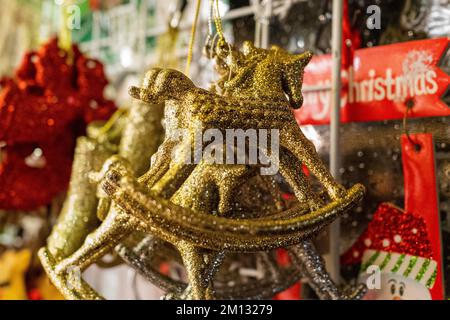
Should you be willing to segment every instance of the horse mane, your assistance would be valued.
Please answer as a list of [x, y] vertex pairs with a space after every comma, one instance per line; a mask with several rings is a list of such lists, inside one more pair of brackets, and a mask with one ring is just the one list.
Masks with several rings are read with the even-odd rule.
[[[301, 105], [302, 98], [301, 93], [301, 85], [304, 68], [310, 60], [312, 55], [309, 51], [301, 54], [291, 54], [276, 45], [268, 49], [256, 48], [249, 42], [245, 42], [240, 50], [232, 46], [227, 58], [231, 60], [228, 64], [228, 72], [219, 79], [218, 85], [224, 95], [239, 95], [249, 98], [264, 98], [269, 100], [286, 102], [286, 95], [288, 96], [290, 104], [294, 107]], [[233, 70], [239, 70], [236, 74]]]

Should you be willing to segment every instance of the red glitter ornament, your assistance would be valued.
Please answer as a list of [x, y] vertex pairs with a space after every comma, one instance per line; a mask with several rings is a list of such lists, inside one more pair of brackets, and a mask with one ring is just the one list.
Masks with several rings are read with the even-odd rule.
[[[58, 47], [57, 38], [51, 40], [36, 51], [30, 52], [25, 55], [13, 79], [5, 78], [0, 81], [0, 146], [2, 154], [0, 161], [0, 209], [17, 210], [31, 210], [43, 205], [47, 205], [58, 194], [66, 189], [70, 176], [71, 162], [76, 135], [83, 133], [86, 125], [93, 120], [107, 120], [116, 109], [114, 103], [104, 98], [103, 93], [107, 83], [102, 64], [98, 61], [84, 56], [75, 44], [72, 49], [71, 64], [67, 52]], [[39, 168], [29, 161], [34, 150], [39, 150], [45, 160], [45, 165]], [[42, 159], [33, 159], [42, 163]]]
[[433, 258], [431, 243], [429, 239], [425, 222], [422, 218], [410, 212], [407, 212], [389, 203], [381, 203], [375, 213], [365, 232], [361, 235], [351, 248], [344, 253], [341, 257], [341, 262], [346, 265], [361, 263], [361, 259], [365, 250], [370, 249], [381, 251], [394, 252], [402, 254], [406, 254], [431, 259]]
[[82, 120], [83, 125], [95, 120], [106, 120], [116, 109], [114, 103], [103, 98], [103, 92], [107, 82], [102, 65], [99, 61], [85, 57], [79, 50], [77, 46], [73, 45], [73, 65], [67, 62], [68, 54], [57, 46], [57, 40], [53, 39], [37, 51], [26, 54], [16, 73], [16, 79], [3, 79], [2, 84], [2, 91], [0, 95], [0, 141], [4, 141], [9, 145], [25, 142], [41, 142], [50, 139], [61, 132], [70, 129], [69, 126]]
[[33, 210], [40, 206], [50, 203], [55, 195], [65, 190], [70, 177], [73, 150], [74, 146], [74, 137], [69, 131], [50, 142], [40, 143], [24, 143], [2, 149], [3, 158], [0, 167], [0, 204], [2, 209], [11, 210]]

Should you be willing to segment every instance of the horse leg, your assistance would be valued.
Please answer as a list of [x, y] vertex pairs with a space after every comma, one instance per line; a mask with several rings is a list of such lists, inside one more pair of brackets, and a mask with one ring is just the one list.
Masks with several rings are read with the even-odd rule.
[[304, 173], [302, 169], [302, 164], [298, 160], [292, 153], [287, 150], [282, 149], [280, 153], [280, 172], [281, 174], [292, 189], [297, 199], [301, 202], [306, 202], [311, 210], [316, 210], [321, 206], [322, 202], [318, 196], [312, 191], [310, 183]]
[[315, 149], [315, 147], [304, 135], [296, 123], [283, 128], [280, 132], [280, 140], [281, 146], [287, 149], [304, 164], [308, 167], [308, 168], [317, 178], [326, 189], [331, 199], [336, 200], [342, 197], [345, 190], [340, 184], [336, 182], [322, 162]]
[[[310, 241], [304, 241], [298, 245], [288, 248], [288, 252], [295, 263], [301, 266], [302, 274], [307, 280], [320, 299], [338, 299], [340, 296], [338, 290], [326, 271], [324, 264], [320, 256], [316, 252], [313, 245]], [[287, 150], [281, 150], [280, 159], [280, 172], [290, 186], [298, 200], [307, 202], [312, 211], [320, 206], [320, 201], [312, 191], [310, 185], [301, 169], [301, 163], [298, 163], [298, 159]], [[326, 284], [323, 286], [320, 284]]]
[[357, 299], [358, 300], [362, 298], [366, 291], [365, 285], [356, 286], [349, 294], [343, 294], [337, 287], [327, 272], [322, 258], [316, 251], [312, 242], [308, 240], [301, 243], [288, 249], [289, 254], [294, 263], [298, 264], [300, 266], [303, 276], [305, 277], [312, 288], [321, 300], [338, 300], [342, 299], [349, 300]]
[[[53, 282], [67, 298], [76, 299], [80, 296], [85, 297], [98, 297], [89, 285], [82, 280], [81, 277], [75, 278], [72, 273], [76, 271], [80, 273], [102, 256], [109, 252], [117, 244], [128, 235], [137, 227], [137, 223], [128, 215], [119, 209], [113, 208], [99, 227], [94, 232], [87, 236], [85, 241], [80, 248], [67, 258], [63, 259], [58, 263], [54, 263], [53, 258], [46, 247], [40, 250], [39, 256], [47, 272], [50, 276]], [[76, 288], [76, 293], [71, 288], [72, 286]]]
[[153, 186], [167, 171], [169, 169], [172, 152], [177, 144], [178, 142], [170, 139], [166, 139], [160, 146], [157, 152], [152, 156], [151, 161], [151, 166], [149, 170], [137, 180], [141, 183], [145, 185], [149, 188], [153, 187]]
[[58, 273], [62, 273], [70, 266], [76, 266], [83, 270], [107, 253], [133, 230], [137, 229], [137, 225], [134, 219], [130, 218], [130, 216], [124, 213], [121, 209], [113, 208], [102, 223], [99, 228], [87, 236], [85, 241], [81, 247], [73, 254], [69, 257], [63, 260], [57, 265], [55, 269]]
[[[214, 210], [218, 210], [218, 214], [222, 216], [226, 215], [231, 209], [231, 199], [236, 187], [239, 178], [248, 172], [245, 166], [240, 165], [227, 168], [221, 165], [217, 165], [201, 162], [190, 174], [181, 186], [171, 198], [171, 202], [183, 207], [187, 207], [194, 211], [199, 212], [211, 213]], [[190, 284], [183, 295], [192, 299], [199, 299], [212, 298], [213, 279], [216, 274], [225, 254], [223, 251], [215, 251], [203, 249], [186, 242], [182, 242], [176, 245], [182, 256], [188, 275]], [[204, 198], [205, 193], [213, 195], [216, 191], [219, 195], [219, 200], [215, 197], [209, 198]]]
[[167, 199], [173, 196], [172, 195], [178, 191], [180, 187], [189, 176], [196, 166], [192, 164], [177, 163], [172, 165], [169, 164], [169, 167], [166, 171], [157, 182], [153, 185], [151, 189], [153, 193], [161, 196]]
[[311, 189], [310, 184], [302, 170], [301, 162], [288, 150], [281, 148], [279, 158], [274, 155], [274, 149], [269, 153], [266, 148], [260, 148], [259, 150], [265, 158], [273, 162], [279, 162], [278, 164], [280, 173], [292, 189], [296, 197], [300, 202], [307, 203], [311, 210], [312, 211], [317, 209], [321, 206], [321, 201]]
[[205, 278], [211, 278], [206, 273], [208, 269], [208, 265], [205, 261], [204, 250], [184, 241], [180, 241], [176, 246], [180, 252], [186, 269], [189, 281], [188, 298], [194, 300], [199, 300], [212, 299], [212, 295], [210, 281], [206, 283]]

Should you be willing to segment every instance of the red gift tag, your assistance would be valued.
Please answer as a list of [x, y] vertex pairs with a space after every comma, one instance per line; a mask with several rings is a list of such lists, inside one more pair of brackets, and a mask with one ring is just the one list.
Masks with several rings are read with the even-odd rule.
[[413, 213], [423, 218], [425, 222], [432, 248], [433, 258], [437, 263], [437, 272], [435, 285], [430, 291], [433, 300], [442, 300], [444, 296], [442, 269], [442, 250], [437, 185], [434, 154], [434, 147], [432, 134], [425, 133], [406, 136], [402, 135], [401, 139], [404, 180], [405, 210]]

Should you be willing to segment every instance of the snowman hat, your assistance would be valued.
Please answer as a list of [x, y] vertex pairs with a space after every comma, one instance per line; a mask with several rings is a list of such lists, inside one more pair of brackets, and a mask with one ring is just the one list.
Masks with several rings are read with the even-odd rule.
[[378, 266], [381, 272], [397, 274], [413, 279], [431, 289], [436, 281], [437, 267], [437, 262], [433, 260], [431, 243], [428, 236], [425, 222], [422, 218], [388, 203], [383, 203], [377, 209], [365, 232], [360, 236], [353, 246], [342, 255], [341, 262], [346, 265], [361, 263], [360, 273], [365, 273], [368, 267], [372, 265]]

